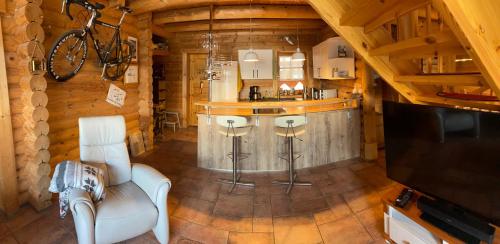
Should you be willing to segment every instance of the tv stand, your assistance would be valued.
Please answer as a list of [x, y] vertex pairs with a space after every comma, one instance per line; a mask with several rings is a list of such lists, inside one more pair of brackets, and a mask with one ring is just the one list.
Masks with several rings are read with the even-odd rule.
[[[448, 230], [446, 231], [441, 228], [439, 228], [437, 222], [433, 222], [434, 219], [421, 211], [417, 206], [416, 201], [412, 201], [404, 208], [395, 207], [394, 200], [397, 198], [403, 187], [396, 187], [396, 188], [387, 192], [382, 198], [384, 206], [384, 227], [385, 231], [384, 235], [385, 239], [391, 243], [433, 243], [437, 244], [456, 243], [475, 243], [472, 241], [464, 241], [463, 237], [457, 239], [457, 235]], [[496, 230], [493, 243], [500, 243], [499, 229], [495, 226]], [[420, 193], [414, 192], [419, 197], [423, 195]], [[480, 242], [484, 244], [488, 242]]]

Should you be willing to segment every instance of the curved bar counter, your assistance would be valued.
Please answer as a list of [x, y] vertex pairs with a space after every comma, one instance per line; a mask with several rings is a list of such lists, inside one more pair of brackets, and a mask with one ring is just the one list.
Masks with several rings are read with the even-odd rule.
[[294, 115], [303, 115], [307, 117], [306, 133], [298, 137], [303, 140], [294, 142], [296, 153], [303, 155], [295, 161], [295, 168], [298, 169], [318, 166], [338, 161], [360, 157], [360, 116], [357, 100], [326, 99], [324, 100], [294, 101], [272, 102], [213, 102], [197, 103], [198, 106], [202, 106], [206, 109], [198, 114], [198, 166], [206, 169], [229, 170], [233, 169], [231, 159], [226, 156], [230, 153], [232, 141], [218, 132], [218, 126], [215, 122], [215, 117], [219, 115], [235, 115], [247, 117], [251, 126], [248, 134], [241, 138], [240, 152], [249, 154], [248, 158], [241, 160], [239, 167], [245, 171], [279, 171], [287, 169], [287, 162], [282, 158], [286, 151], [286, 144], [283, 138], [276, 135], [276, 129], [274, 125], [274, 119], [279, 116]]

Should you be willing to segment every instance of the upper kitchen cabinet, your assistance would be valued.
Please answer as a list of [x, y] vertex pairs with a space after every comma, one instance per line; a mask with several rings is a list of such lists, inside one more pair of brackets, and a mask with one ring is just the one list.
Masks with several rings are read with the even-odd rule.
[[355, 65], [354, 52], [351, 46], [350, 46], [340, 37], [333, 37], [313, 47], [313, 77], [317, 79], [328, 79], [332, 80], [339, 79], [351, 79], [355, 78]]
[[269, 79], [273, 79], [273, 66], [274, 68], [273, 59], [273, 49], [253, 49], [257, 54], [260, 60], [256, 62], [247, 62], [243, 61], [244, 55], [250, 50], [238, 50], [239, 63], [240, 65], [241, 78], [245, 80]]

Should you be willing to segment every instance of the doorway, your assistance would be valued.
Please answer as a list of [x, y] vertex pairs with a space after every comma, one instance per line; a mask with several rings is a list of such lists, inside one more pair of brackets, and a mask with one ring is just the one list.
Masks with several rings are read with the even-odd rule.
[[198, 122], [197, 113], [204, 109], [202, 107], [194, 105], [197, 102], [203, 102], [208, 101], [209, 95], [209, 83], [207, 79], [206, 72], [207, 54], [202, 54], [199, 53], [195, 54], [188, 54], [188, 65], [187, 94], [188, 105], [187, 118], [187, 122], [188, 126], [197, 126]]

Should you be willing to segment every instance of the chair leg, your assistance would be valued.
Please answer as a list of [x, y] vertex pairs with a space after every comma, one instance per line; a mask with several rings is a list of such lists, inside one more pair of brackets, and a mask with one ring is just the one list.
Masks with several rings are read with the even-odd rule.
[[289, 172], [288, 181], [280, 181], [276, 180], [271, 183], [273, 184], [284, 185], [288, 185], [286, 192], [286, 195], [290, 193], [294, 185], [301, 186], [310, 186], [313, 184], [310, 182], [304, 182], [298, 181], [296, 180], [297, 176], [294, 169], [294, 158], [293, 141], [294, 137], [289, 137], [287, 138], [288, 142], [288, 156], [289, 168]]
[[244, 182], [240, 181], [241, 174], [238, 174], [238, 162], [239, 162], [238, 158], [239, 152], [238, 147], [239, 137], [235, 136], [233, 136], [232, 147], [233, 148], [232, 153], [232, 165], [233, 169], [232, 170], [232, 179], [218, 179], [217, 181], [221, 183], [230, 184], [232, 185], [229, 191], [227, 192], [231, 193], [237, 185], [250, 186], [254, 187], [256, 183], [250, 182]]

